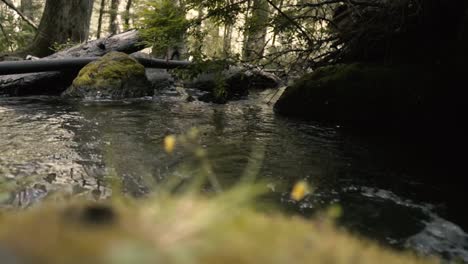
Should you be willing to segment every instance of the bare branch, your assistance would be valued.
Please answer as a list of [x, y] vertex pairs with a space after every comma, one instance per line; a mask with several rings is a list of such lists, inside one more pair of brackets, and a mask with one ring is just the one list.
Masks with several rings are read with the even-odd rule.
[[278, 13], [284, 17], [293, 24], [306, 39], [310, 46], [311, 45], [314, 43], [310, 37], [300, 24], [299, 24], [286, 14], [270, 0], [266, 0]]
[[36, 30], [38, 30], [38, 26], [30, 19], [26, 16], [12, 3], [8, 0], [0, 0], [4, 3], [10, 8], [16, 12], [20, 17], [32, 27]]

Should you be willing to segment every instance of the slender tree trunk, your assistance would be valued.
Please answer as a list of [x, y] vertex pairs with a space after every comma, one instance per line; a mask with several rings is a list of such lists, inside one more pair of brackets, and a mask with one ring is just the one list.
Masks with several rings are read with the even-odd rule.
[[225, 57], [229, 57], [229, 56], [232, 52], [231, 47], [232, 49], [232, 33], [233, 25], [229, 24], [226, 23], [225, 26], [224, 31], [223, 48], [223, 52]]
[[20, 9], [23, 14], [30, 19], [34, 21], [35, 20], [34, 15], [33, 4], [33, 0], [21, 0], [21, 4]]
[[51, 47], [56, 43], [61, 44], [69, 42], [75, 42], [75, 43], [87, 41], [88, 37], [93, 4], [94, 0], [47, 0], [42, 18], [35, 39], [29, 48], [24, 52], [26, 53], [40, 57], [46, 56], [53, 53]]
[[203, 49], [205, 54], [213, 58], [222, 56], [223, 54], [223, 39], [220, 34], [220, 28], [219, 24], [214, 21], [210, 19], [208, 19], [204, 21], [206, 35], [203, 42], [208, 44], [203, 45]]
[[262, 57], [264, 52], [267, 31], [267, 27], [269, 15], [269, 3], [265, 0], [253, 0], [252, 13], [250, 17], [247, 21], [247, 29], [245, 33], [245, 37], [244, 56], [244, 60], [251, 61]]
[[125, 12], [125, 16], [124, 25], [126, 30], [128, 30], [130, 27], [130, 15], [131, 17], [130, 11], [132, 7], [133, 1], [131, 0], [127, 0], [127, 2]]
[[250, 20], [250, 16], [252, 5], [252, 0], [247, 0], [247, 6], [246, 11], [244, 17], [245, 20], [243, 34], [242, 52], [242, 56], [244, 59], [246, 51], [247, 47], [247, 44], [249, 36], [248, 31], [249, 27], [248, 24]]
[[109, 32], [113, 35], [119, 33], [119, 23], [118, 18], [119, 10], [120, 0], [111, 0], [110, 15], [110, 21]]
[[[277, 34], [276, 30], [273, 35], [272, 44], [270, 44], [274, 47], [276, 43]], [[279, 0], [278, 7], [281, 10], [283, 6], [284, 2], [284, 0]]]
[[102, 27], [103, 15], [105, 11], [106, 0], [101, 0], [99, 12], [98, 24], [97, 33], [97, 38], [99, 39], [101, 37]]
[[[229, 22], [225, 22], [224, 27], [223, 46], [223, 53], [225, 58], [229, 57], [232, 52], [232, 39], [233, 27], [235, 23], [232, 21], [227, 21]], [[227, 2], [230, 6], [232, 4], [232, 0], [227, 0]]]

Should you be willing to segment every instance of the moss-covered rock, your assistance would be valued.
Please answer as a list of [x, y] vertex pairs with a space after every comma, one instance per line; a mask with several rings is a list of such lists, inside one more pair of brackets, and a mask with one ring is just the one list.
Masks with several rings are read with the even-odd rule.
[[395, 123], [403, 123], [428, 120], [434, 109], [437, 91], [442, 89], [437, 85], [441, 82], [440, 74], [436, 74], [434, 70], [428, 67], [404, 65], [390, 67], [386, 66], [356, 63], [347, 65], [338, 65], [321, 68], [314, 72], [304, 76], [289, 87], [285, 91], [275, 105], [275, 111], [280, 114], [321, 121], [345, 123], [366, 123], [370, 122]]
[[0, 251], [1, 263], [43, 264], [82, 263], [98, 264], [157, 263], [177, 264], [200, 263], [206, 264], [231, 263], [245, 264], [254, 263], [328, 263], [343, 264], [406, 263], [410, 264], [439, 263], [441, 260], [420, 258], [406, 252], [395, 252], [381, 247], [374, 243], [356, 238], [335, 227], [325, 215], [322, 219], [310, 220], [273, 214], [266, 215], [255, 211], [245, 204], [245, 190], [223, 194], [219, 197], [208, 199], [187, 195], [178, 198], [165, 196], [152, 200], [126, 201], [122, 200], [110, 203], [71, 202], [55, 203], [51, 202], [19, 212], [11, 211], [0, 214]]
[[276, 88], [281, 84], [281, 80], [273, 74], [257, 69], [248, 69], [240, 67], [231, 67], [231, 69], [220, 72], [202, 74], [192, 81], [186, 84], [189, 87], [208, 92], [209, 93], [199, 98], [200, 100], [218, 103], [225, 103], [230, 100], [239, 99], [248, 95], [250, 89], [261, 89]]
[[102, 98], [107, 99], [113, 99], [132, 98], [152, 95], [152, 91], [151, 86], [145, 74], [145, 67], [139, 63], [134, 59], [124, 53], [118, 52], [110, 52], [98, 60], [90, 63], [81, 70], [71, 85], [62, 95], [65, 97], [69, 97], [98, 99]]

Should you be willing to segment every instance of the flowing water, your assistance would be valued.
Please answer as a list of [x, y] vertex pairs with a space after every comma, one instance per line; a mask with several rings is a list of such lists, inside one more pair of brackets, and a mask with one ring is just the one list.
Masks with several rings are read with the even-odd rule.
[[[436, 172], [434, 159], [418, 153], [419, 147], [385, 137], [379, 137], [348, 131], [337, 126], [328, 126], [276, 116], [267, 102], [272, 91], [265, 91], [251, 95], [249, 99], [232, 102], [225, 105], [215, 105], [198, 102], [188, 102], [174, 90], [152, 98], [115, 102], [67, 102], [54, 97], [0, 98], [0, 184], [3, 193], [0, 198], [3, 206], [27, 207], [53, 192], [65, 190], [76, 195], [110, 196], [110, 189], [106, 180], [110, 174], [122, 179], [124, 190], [136, 196], [143, 195], [151, 190], [148, 178], [159, 180], [174, 177], [187, 177], [199, 173], [200, 167], [188, 149], [177, 148], [171, 156], [166, 153], [162, 144], [166, 135], [185, 133], [195, 126], [200, 133], [197, 145], [207, 153], [207, 158], [222, 186], [228, 186], [238, 181], [252, 164], [260, 166], [257, 175], [270, 190], [264, 199], [287, 213], [299, 213], [306, 216], [338, 203], [344, 211], [339, 223], [353, 231], [399, 248], [410, 247], [429, 254], [438, 254], [448, 259], [460, 259], [468, 262], [468, 235], [462, 230], [468, 227], [463, 210], [463, 189], [425, 180]], [[290, 199], [291, 185], [300, 180], [307, 180], [315, 191], [299, 202]], [[5, 196], [5, 189], [13, 191]]]

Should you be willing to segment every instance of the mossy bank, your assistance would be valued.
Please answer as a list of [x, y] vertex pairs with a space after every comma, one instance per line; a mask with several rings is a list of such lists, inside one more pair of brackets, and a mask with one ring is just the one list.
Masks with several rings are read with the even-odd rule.
[[256, 212], [247, 205], [244, 191], [234, 190], [217, 197], [207, 199], [199, 196], [187, 195], [177, 198], [167, 196], [156, 199], [133, 201], [116, 201], [112, 203], [76, 202], [49, 202], [40, 206], [20, 212], [10, 212], [0, 215], [0, 256], [3, 263], [39, 264], [70, 263], [168, 263], [204, 263], [335, 263], [399, 263], [403, 264], [420, 263], [440, 263], [435, 259], [420, 258], [409, 253], [392, 251], [381, 247], [373, 243], [353, 237], [344, 231], [336, 228], [328, 218], [309, 220], [298, 217], [288, 217], [276, 214], [263, 214]]
[[359, 125], [374, 125], [401, 126], [423, 124], [428, 124], [437, 120], [446, 120], [457, 113], [459, 89], [453, 83], [454, 72], [450, 73], [450, 69], [444, 69], [436, 65], [395, 65], [389, 66], [374, 64], [353, 63], [324, 67], [304, 76], [289, 87], [285, 91], [275, 105], [275, 111], [282, 115], [299, 117], [319, 121], [344, 124]]

